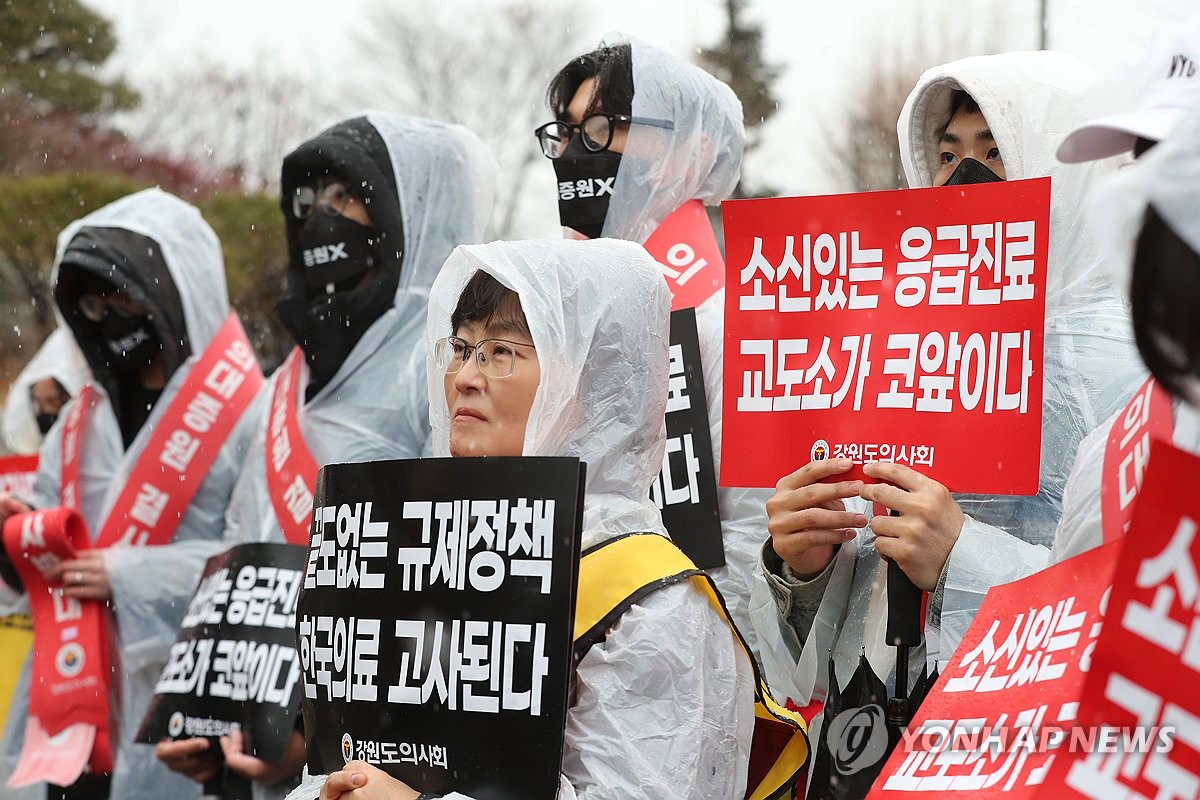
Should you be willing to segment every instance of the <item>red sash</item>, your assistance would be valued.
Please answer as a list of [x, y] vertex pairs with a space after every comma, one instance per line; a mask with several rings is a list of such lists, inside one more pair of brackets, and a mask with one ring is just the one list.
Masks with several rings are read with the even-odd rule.
[[644, 244], [645, 249], [659, 262], [673, 296], [672, 311], [684, 308], [697, 307], [725, 285], [725, 264], [702, 201], [692, 199], [667, 217]]
[[1140, 489], [1143, 475], [1149, 457], [1151, 437], [1171, 443], [1174, 426], [1171, 399], [1151, 376], [1142, 386], [1113, 425], [1108, 438], [1102, 467], [1101, 504], [1103, 540], [1107, 543], [1123, 536], [1129, 525], [1136, 497]]
[[267, 486], [276, 518], [287, 542], [307, 546], [310, 538], [310, 521], [318, 467], [305, 442], [298, 422], [297, 401], [303, 355], [300, 348], [296, 347], [282, 366], [275, 379], [268, 420], [265, 457]]
[[[64, 508], [11, 517], [4, 529], [5, 542], [29, 593], [34, 621], [35, 640], [32, 685], [45, 691], [31, 690], [26, 742], [17, 771], [30, 776], [32, 762], [46, 760], [46, 753], [29, 743], [51, 744], [46, 740], [73, 725], [95, 726], [96, 736], [88, 763], [95, 772], [111, 772], [112, 760], [108, 737], [109, 699], [109, 669], [119, 670], [109, 646], [108, 620], [103, 603], [63, 599], [61, 587], [49, 585], [43, 574], [80, 550], [113, 546], [161, 546], [171, 542], [179, 524], [227, 438], [263, 384], [262, 374], [236, 314], [231, 313], [163, 413], [95, 538], [90, 542], [85, 523], [76, 513], [81, 495], [79, 482], [82, 433], [95, 402], [92, 387], [85, 387], [64, 420], [60, 498]], [[68, 682], [56, 695], [53, 674]], [[73, 693], [71, 702], [63, 701], [68, 689]]]

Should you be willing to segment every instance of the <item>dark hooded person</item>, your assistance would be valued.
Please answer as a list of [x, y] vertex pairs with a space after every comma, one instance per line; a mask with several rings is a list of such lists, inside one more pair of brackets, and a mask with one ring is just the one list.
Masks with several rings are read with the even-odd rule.
[[[420, 457], [429, 437], [424, 328], [429, 292], [440, 267], [455, 246], [481, 241], [490, 214], [496, 178], [495, 162], [481, 141], [466, 128], [413, 117], [374, 112], [336, 124], [301, 145], [283, 160], [281, 208], [289, 246], [288, 288], [278, 310], [298, 346], [274, 375], [254, 412], [256, 431], [226, 517], [226, 543], [283, 542], [306, 545], [316, 465]], [[231, 770], [254, 781], [255, 798], [281, 797], [293, 786], [305, 758], [303, 737], [296, 732], [281, 763], [269, 764], [244, 753], [241, 734], [223, 739], [219, 750], [203, 737], [159, 744], [159, 757], [172, 768], [201, 782], [215, 775], [223, 759]], [[308, 503], [295, 504], [294, 478], [301, 478]], [[289, 469], [302, 452], [308, 467]]]
[[[18, 771], [38, 752], [62, 770], [82, 754], [93, 768], [65, 789], [51, 787], [49, 797], [121, 798], [125, 800], [196, 796], [198, 787], [164, 769], [149, 747], [133, 744], [134, 733], [151, 697], [200, 569], [217, 548], [226, 504], [244, 458], [250, 425], [245, 411], [262, 384], [262, 376], [228, 301], [220, 243], [194, 207], [159, 190], [148, 190], [121, 199], [68, 226], [61, 235], [52, 280], [57, 311], [91, 369], [94, 380], [75, 395], [45, 441], [32, 501], [38, 509], [73, 508], [87, 525], [74, 557], [38, 561], [28, 550], [15, 554], [6, 537], [7, 556], [17, 562], [33, 607], [35, 634], [70, 610], [71, 626], [52, 633], [66, 643], [56, 651], [35, 645], [32, 676], [27, 671], [5, 731], [5, 758]], [[109, 727], [76, 722], [59, 737], [39, 725], [39, 691], [52, 676], [46, 669], [84, 680], [103, 680], [108, 687], [94, 696], [102, 718], [112, 695]], [[0, 498], [0, 517], [29, 510], [10, 498]], [[42, 596], [56, 597], [54, 613], [42, 616]], [[44, 784], [31, 786], [32, 796], [47, 797]], [[88, 678], [102, 663], [109, 668], [102, 678]], [[111, 777], [95, 770], [108, 757]], [[110, 652], [104, 644], [110, 634], [116, 647]], [[22, 536], [21, 545], [41, 542]], [[44, 519], [29, 513], [35, 527]]]

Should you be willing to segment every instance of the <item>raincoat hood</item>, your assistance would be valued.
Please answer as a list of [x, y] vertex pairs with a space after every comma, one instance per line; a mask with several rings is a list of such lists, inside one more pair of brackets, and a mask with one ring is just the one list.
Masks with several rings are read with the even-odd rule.
[[607, 240], [502, 242], [456, 248], [433, 285], [426, 336], [429, 347], [429, 404], [434, 456], [448, 457], [450, 420], [443, 381], [432, 362], [433, 342], [452, 333], [450, 319], [464, 285], [476, 271], [481, 269], [518, 294], [538, 353], [541, 373], [524, 440], [524, 455], [577, 457], [587, 464], [583, 548], [624, 533], [644, 531], [664, 533], [660, 514], [649, 495], [651, 483], [661, 468], [665, 445], [665, 414], [668, 372], [670, 293], [653, 259], [637, 244]]
[[1109, 260], [1115, 279], [1124, 291], [1129, 289], [1135, 244], [1148, 206], [1153, 206], [1156, 212], [1191, 249], [1200, 254], [1200, 217], [1196, 213], [1200, 192], [1200, 106], [1196, 106], [1179, 124], [1173, 134], [1146, 153], [1133, 164], [1111, 176], [1098, 188], [1088, 209], [1095, 228], [1102, 236], [1102, 243], [1111, 255]]
[[129, 295], [147, 310], [162, 346], [167, 380], [192, 355], [202, 352], [230, 312], [221, 246], [215, 233], [195, 207], [158, 189], [149, 189], [122, 198], [69, 225], [59, 236], [52, 281], [58, 313], [75, 340], [97, 380], [112, 397], [117, 381], [108, 352], [100, 340], [98, 325], [84, 318], [77, 308], [80, 275], [99, 277]]
[[[298, 342], [306, 347], [317, 380], [322, 386], [340, 370], [369, 328], [392, 307], [411, 323], [410, 341], [419, 342], [425, 299], [442, 262], [455, 245], [481, 239], [495, 196], [497, 166], [482, 142], [465, 127], [384, 112], [366, 112], [363, 116], [338, 123], [297, 148], [284, 159], [281, 182], [281, 200], [289, 251], [289, 276], [287, 294], [281, 304], [281, 315]], [[298, 233], [302, 223], [291, 212], [291, 199], [296, 188], [333, 171], [365, 204], [380, 240], [374, 249], [380, 271], [366, 285], [308, 303], [304, 293], [304, 267]], [[328, 343], [330, 348], [319, 367], [314, 364], [313, 352]]]
[[1097, 163], [1066, 165], [1056, 160], [1056, 148], [1084, 116], [1083, 97], [1094, 79], [1090, 69], [1078, 59], [1063, 53], [1043, 51], [1009, 53], [968, 58], [926, 70], [908, 97], [897, 124], [902, 163], [909, 187], [929, 187], [938, 167], [939, 137], [949, 121], [953, 93], [963, 89], [976, 101], [993, 134], [1009, 181], [1050, 175], [1052, 181], [1051, 249], [1047, 283], [1047, 315], [1076, 308], [1091, 301], [1091, 293], [1109, 282], [1094, 245], [1082, 222], [1082, 200], [1102, 166]]
[[706, 72], [638, 39], [618, 34], [606, 37], [605, 45], [630, 42], [634, 88], [632, 116], [670, 124], [670, 128], [649, 124], [631, 124], [603, 230], [603, 236], [644, 243], [666, 217], [690, 199], [699, 199], [707, 205], [717, 205], [731, 194], [739, 179], [745, 138], [741, 103], [729, 87]]
[[59, 327], [50, 334], [34, 356], [10, 386], [4, 407], [3, 430], [4, 439], [10, 449], [19, 454], [33, 454], [38, 452], [43, 437], [37, 425], [36, 411], [29, 394], [31, 385], [46, 379], [56, 379], [69, 395], [75, 395], [91, 375], [87, 365], [68, 328]]

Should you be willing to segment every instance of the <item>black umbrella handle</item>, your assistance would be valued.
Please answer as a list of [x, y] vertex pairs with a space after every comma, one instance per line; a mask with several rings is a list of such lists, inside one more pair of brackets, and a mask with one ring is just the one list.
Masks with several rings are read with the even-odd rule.
[[[917, 646], [923, 642], [923, 632], [920, 618], [921, 614], [922, 592], [894, 560], [889, 560], [887, 578], [888, 615], [885, 633], [887, 643], [892, 646]], [[891, 516], [899, 516], [893, 510]]]

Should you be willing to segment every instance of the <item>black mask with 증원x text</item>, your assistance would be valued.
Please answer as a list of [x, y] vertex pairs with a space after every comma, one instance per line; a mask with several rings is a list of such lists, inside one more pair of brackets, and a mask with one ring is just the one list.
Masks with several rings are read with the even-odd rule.
[[1005, 180], [977, 159], [965, 158], [959, 164], [942, 186], [949, 186], [984, 183], [1004, 181]]
[[36, 423], [41, 434], [44, 436], [51, 430], [58, 417], [58, 413], [51, 413], [41, 412], [36, 414]]
[[100, 323], [101, 334], [109, 355], [112, 368], [119, 373], [129, 373], [147, 365], [162, 349], [158, 336], [149, 316], [125, 316], [110, 310]]
[[561, 155], [552, 161], [557, 178], [560, 224], [592, 239], [600, 237], [614, 189], [622, 154], [607, 150], [596, 152], [587, 151], [578, 133], [569, 142]]
[[375, 249], [377, 238], [375, 229], [340, 215], [333, 215], [317, 212], [312, 215], [297, 232], [304, 268], [305, 293], [310, 298], [346, 290], [356, 285], [360, 277], [376, 265]]

